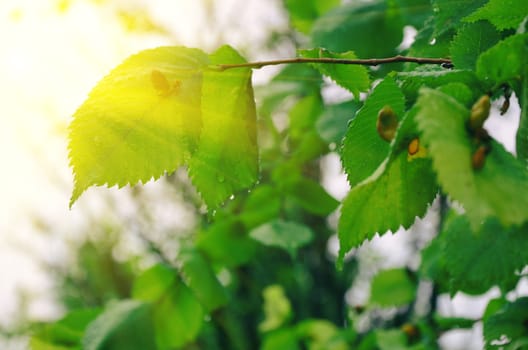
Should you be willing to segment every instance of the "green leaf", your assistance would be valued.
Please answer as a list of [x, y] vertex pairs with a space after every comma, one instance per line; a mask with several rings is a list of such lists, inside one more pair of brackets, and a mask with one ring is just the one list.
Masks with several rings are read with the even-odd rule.
[[[158, 264], [145, 271], [137, 279], [134, 284], [133, 293], [134, 298], [143, 301], [148, 302], [152, 304], [152, 316], [153, 320], [148, 322], [153, 323], [155, 330], [155, 339], [158, 349], [168, 349], [181, 346], [193, 340], [198, 334], [202, 325], [204, 315], [204, 311], [200, 303], [190, 289], [180, 281], [175, 270], [165, 265]], [[193, 286], [198, 286], [195, 280], [193, 280]], [[207, 291], [201, 291], [201, 293], [207, 293]]]
[[188, 287], [177, 280], [176, 282], [155, 305], [153, 315], [156, 332], [156, 343], [158, 349], [171, 349], [180, 347], [194, 340], [198, 335], [203, 323], [204, 317], [204, 311], [200, 303]]
[[434, 281], [439, 288], [440, 293], [448, 292], [450, 284], [450, 275], [446, 265], [446, 260], [443, 251], [445, 243], [442, 236], [436, 236], [427, 247], [422, 250], [421, 255], [421, 264], [419, 270], [420, 275], [427, 279]]
[[405, 23], [410, 25], [416, 28], [421, 28], [424, 24], [425, 20], [433, 14], [430, 0], [396, 0], [399, 9], [402, 13], [403, 18], [405, 19]]
[[29, 342], [29, 349], [32, 350], [79, 350], [82, 348], [78, 347], [65, 346], [57, 345], [53, 344], [45, 341], [38, 338], [32, 337]]
[[370, 176], [379, 166], [389, 153], [390, 144], [381, 138], [377, 131], [376, 126], [379, 111], [385, 106], [390, 106], [400, 120], [403, 116], [404, 108], [404, 96], [391, 77], [387, 77], [380, 83], [375, 88], [355, 117], [351, 122], [344, 138], [341, 154], [342, 161], [350, 186], [353, 187]]
[[272, 285], [267, 287], [263, 290], [264, 306], [263, 305], [265, 317], [263, 321], [259, 325], [259, 330], [262, 332], [267, 332], [278, 328], [287, 322], [292, 317], [292, 310], [290, 302], [285, 294], [284, 289], [279, 285]]
[[314, 69], [308, 65], [292, 64], [285, 66], [270, 82], [265, 85], [256, 87], [259, 107], [259, 114], [267, 117], [286, 101], [303, 96], [312, 95], [318, 93], [322, 84], [322, 80], [320, 74]]
[[456, 82], [448, 83], [437, 88], [437, 90], [456, 99], [459, 102], [465, 106], [470, 107], [473, 103], [475, 99], [474, 92], [466, 85], [462, 83]]
[[260, 350], [274, 350], [278, 349], [291, 350], [298, 350], [302, 349], [299, 344], [294, 329], [288, 328], [283, 329], [279, 329], [266, 335], [263, 340]]
[[473, 22], [481, 20], [486, 20], [492, 23], [498, 30], [511, 29], [516, 29], [528, 14], [528, 3], [524, 0], [491, 0], [467, 17], [463, 19], [469, 22]]
[[471, 137], [466, 128], [466, 122], [469, 117], [469, 111], [454, 99], [438, 91], [423, 88], [417, 103], [419, 110], [416, 118], [424, 140], [433, 160], [433, 166], [437, 174], [437, 179], [444, 190], [455, 200], [459, 201], [466, 210], [472, 229], [477, 229], [489, 216], [496, 216], [504, 226], [521, 224], [528, 220], [528, 194], [528, 174], [527, 169], [497, 142], [490, 141], [491, 151], [486, 157], [483, 167], [478, 170], [473, 169], [471, 160], [473, 152]]
[[133, 298], [139, 300], [149, 302], [155, 302], [161, 298], [171, 286], [175, 283], [177, 275], [175, 270], [163, 264], [156, 264], [139, 275], [134, 282], [132, 293]]
[[458, 317], [448, 317], [440, 316], [439, 314], [435, 313], [433, 317], [435, 324], [442, 330], [448, 331], [454, 329], [471, 329], [478, 320], [466, 318]]
[[299, 248], [311, 242], [314, 237], [314, 233], [309, 227], [295, 222], [285, 221], [281, 219], [277, 219], [262, 225], [254, 229], [250, 233], [251, 237], [264, 245], [278, 247], [284, 249], [294, 256]]
[[342, 139], [345, 135], [349, 121], [352, 120], [361, 106], [360, 102], [352, 101], [347, 101], [345, 102], [326, 106], [322, 114], [318, 119], [316, 123], [316, 128], [321, 138], [329, 144], [333, 143], [337, 145], [341, 143]]
[[286, 0], [285, 3], [291, 22], [296, 29], [303, 33], [308, 34], [314, 21], [323, 14], [340, 3], [340, 1], [338, 0]]
[[[450, 30], [435, 36], [435, 17], [431, 16], [425, 21], [424, 25], [417, 33], [412, 44], [407, 53], [408, 56], [417, 57], [449, 57], [449, 46], [454, 32]], [[436, 70], [444, 70], [443, 68], [436, 65], [432, 66], [428, 64], [425, 68], [423, 65], [419, 65], [415, 63], [404, 63], [404, 71], [424, 70], [423, 69], [429, 70], [433, 68]]]
[[315, 215], [326, 216], [333, 212], [338, 207], [339, 203], [336, 199], [329, 195], [325, 190], [318, 182], [306, 178], [302, 178], [289, 185], [287, 189], [289, 194], [292, 196], [299, 205], [307, 211]]
[[496, 284], [505, 292], [511, 290], [520, 278], [514, 273], [521, 270], [528, 262], [528, 242], [522, 230], [516, 229], [504, 230], [496, 219], [487, 219], [474, 234], [471, 230], [467, 217], [459, 216], [449, 222], [442, 235], [442, 240], [444, 241], [443, 254], [447, 268], [450, 274], [450, 291], [453, 296], [457, 291], [461, 291], [472, 294], [482, 294]]
[[[367, 69], [363, 66], [359, 65], [327, 64], [312, 64], [320, 73], [329, 77], [339, 85], [353, 93], [356, 98], [358, 98], [360, 92], [366, 92], [370, 86], [370, 81]], [[357, 58], [354, 52], [350, 51], [342, 53], [335, 53], [322, 49], [311, 49], [309, 50], [298, 50], [298, 56], [306, 58], [324, 58], [347, 59], [355, 59]]]
[[87, 328], [83, 340], [83, 349], [90, 350], [101, 350], [105, 349], [112, 350], [147, 349], [154, 349], [156, 346], [149, 305], [143, 303], [138, 301], [128, 300], [124, 300], [110, 304]]
[[281, 208], [281, 200], [279, 191], [274, 186], [261, 184], [251, 191], [244, 204], [244, 207], [240, 215], [240, 219], [244, 224], [247, 229], [251, 229], [260, 225], [278, 216]]
[[482, 94], [480, 85], [476, 76], [473, 72], [466, 70], [451, 69], [447, 70], [442, 70], [424, 71], [418, 70], [407, 72], [401, 72], [395, 75], [395, 79], [408, 100], [415, 101], [418, 96], [418, 92], [423, 86], [434, 88], [453, 83], [465, 84], [478, 94]]
[[523, 75], [523, 81], [521, 87], [521, 91], [518, 97], [521, 109], [519, 125], [516, 135], [516, 149], [518, 158], [522, 160], [526, 163], [528, 163], [528, 68], [525, 67]]
[[[326, 320], [320, 319], [305, 319], [305, 320], [296, 325], [296, 333], [299, 338], [303, 339], [306, 344], [308, 349], [313, 350], [347, 350], [349, 347], [344, 337], [340, 337], [340, 330], [332, 323]], [[355, 334], [349, 331], [349, 334], [353, 335]]]
[[242, 223], [235, 219], [233, 220], [226, 220], [217, 222], [208, 227], [205, 231], [200, 233], [197, 238], [197, 247], [202, 251], [215, 263], [223, 265], [227, 267], [234, 267], [247, 262], [254, 256], [257, 244], [253, 239], [249, 238]]
[[[69, 127], [69, 156], [75, 179], [75, 184], [70, 203], [71, 206], [88, 187], [94, 185], [123, 186], [158, 178], [163, 174], [172, 172], [186, 161], [196, 146], [201, 128], [200, 101], [201, 92], [201, 71], [208, 63], [207, 56], [200, 50], [181, 47], [161, 47], [143, 51], [127, 59], [96, 85], [85, 102], [77, 110]], [[166, 84], [165, 88], [159, 86], [160, 80]]]
[[407, 339], [405, 334], [403, 331], [396, 329], [389, 329], [387, 330], [376, 330], [375, 332], [377, 343], [377, 347], [381, 350], [405, 350], [409, 349], [407, 345]]
[[500, 297], [493, 299], [490, 300], [487, 305], [482, 316], [482, 320], [485, 321], [490, 317], [491, 317], [502, 309], [508, 302], [508, 301], [504, 296], [500, 296]]
[[435, 23], [434, 38], [450, 30], [459, 26], [462, 19], [484, 4], [488, 0], [459, 1], [447, 0], [433, 0], [432, 2], [435, 15]]
[[480, 54], [494, 45], [501, 39], [500, 34], [489, 22], [482, 21], [470, 24], [464, 26], [459, 30], [451, 43], [450, 50], [452, 61], [454, 65], [457, 69], [465, 69], [474, 70], [476, 65], [477, 60]]
[[[222, 203], [234, 193], [251, 186], [256, 182], [258, 173], [258, 155], [256, 135], [256, 114], [251, 81], [251, 70], [246, 68], [217, 71], [213, 69], [203, 71], [202, 106], [203, 129], [198, 148], [189, 163], [189, 173], [194, 184], [209, 207], [215, 207]], [[235, 50], [228, 46], [223, 46], [210, 56], [211, 64], [232, 63], [241, 63], [245, 61]]]
[[46, 324], [41, 327], [32, 335], [31, 342], [31, 349], [71, 349], [76, 348], [80, 349], [81, 342], [86, 326], [97, 317], [100, 312], [100, 309], [79, 309], [70, 311], [67, 315], [57, 322], [50, 324]]
[[393, 55], [396, 47], [400, 44], [403, 38], [403, 23], [400, 12], [395, 8], [388, 5], [386, 1], [380, 0], [366, 2], [354, 2], [345, 4], [330, 11], [316, 20], [312, 29], [312, 43], [314, 47], [324, 47], [335, 52], [344, 52], [352, 50], [361, 58], [372, 58], [387, 57]]
[[394, 232], [400, 227], [408, 228], [413, 224], [416, 218], [424, 215], [430, 202], [434, 199], [437, 191], [435, 179], [431, 169], [431, 163], [429, 159], [419, 158], [409, 161], [407, 152], [400, 152], [397, 156], [380, 167], [381, 174], [359, 185], [351, 190], [343, 202], [338, 229], [338, 233], [340, 244], [340, 257], [342, 258], [347, 251], [357, 246], [367, 239], [371, 239], [376, 233], [383, 234], [388, 231]]
[[299, 100], [289, 111], [289, 136], [294, 144], [298, 144], [305, 138], [307, 133], [315, 130], [315, 124], [323, 109], [322, 100], [319, 93], [316, 93], [305, 97]]
[[199, 252], [194, 249], [188, 248], [183, 248], [178, 255], [178, 261], [180, 265], [180, 269], [183, 280], [204, 307], [206, 312], [211, 312], [227, 303], [227, 295], [225, 290], [216, 277], [209, 263]]
[[492, 87], [497, 87], [504, 83], [511, 83], [516, 81], [520, 82], [525, 71], [528, 58], [528, 33], [524, 34], [514, 35], [503, 40], [480, 55], [477, 61], [476, 72], [479, 78], [485, 81]]
[[416, 291], [416, 283], [411, 278], [407, 270], [400, 268], [385, 270], [380, 272], [374, 277], [372, 281], [370, 301], [371, 304], [383, 307], [397, 307], [406, 305], [410, 303], [415, 299]]
[[485, 320], [483, 332], [486, 343], [486, 349], [505, 349], [510, 344], [521, 338], [525, 338], [527, 335], [526, 327], [528, 310], [528, 297], [522, 297], [506, 305], [496, 313]]

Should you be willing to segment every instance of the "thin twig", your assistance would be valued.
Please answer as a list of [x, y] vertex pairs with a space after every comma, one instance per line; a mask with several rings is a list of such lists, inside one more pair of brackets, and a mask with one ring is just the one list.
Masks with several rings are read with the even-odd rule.
[[258, 69], [264, 67], [264, 66], [286, 64], [308, 63], [331, 64], [345, 64], [360, 65], [375, 66], [388, 63], [408, 62], [420, 64], [443, 64], [452, 65], [452, 60], [445, 58], [433, 58], [411, 57], [398, 55], [393, 57], [385, 58], [361, 59], [344, 59], [324, 57], [320, 58], [307, 58], [301, 57], [293, 58], [251, 62], [236, 64], [220, 64], [214, 67], [222, 71], [229, 69], [246, 67]]

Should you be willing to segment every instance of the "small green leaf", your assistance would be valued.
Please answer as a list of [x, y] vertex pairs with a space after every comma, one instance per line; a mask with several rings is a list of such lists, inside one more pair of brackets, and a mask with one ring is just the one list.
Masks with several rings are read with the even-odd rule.
[[[356, 65], [326, 64], [312, 64], [320, 73], [329, 77], [339, 85], [353, 93], [356, 98], [358, 98], [360, 92], [366, 92], [370, 86], [370, 81], [368, 71], [364, 66]], [[324, 58], [347, 59], [357, 59], [356, 55], [351, 51], [342, 53], [335, 53], [322, 49], [312, 49], [308, 50], [298, 50], [298, 56], [306, 58]]]
[[391, 77], [387, 77], [382, 82], [378, 84], [350, 124], [344, 139], [341, 154], [343, 166], [347, 175], [350, 186], [353, 187], [370, 176], [379, 166], [387, 156], [389, 154], [390, 144], [381, 138], [377, 131], [376, 126], [378, 114], [381, 109], [386, 106], [390, 106], [400, 121], [403, 117], [404, 107], [404, 96]]
[[[251, 186], [256, 182], [258, 173], [256, 129], [256, 114], [251, 81], [251, 70], [245, 68], [222, 71], [217, 71], [213, 69], [204, 71], [201, 96], [203, 127], [199, 145], [189, 164], [189, 173], [193, 183], [201, 194], [208, 207], [215, 207], [221, 204], [236, 192]], [[223, 46], [210, 56], [211, 64], [239, 63], [246, 62], [235, 50], [228, 46]]]
[[50, 324], [46, 324], [39, 328], [33, 333], [30, 344], [31, 349], [43, 350], [46, 349], [80, 349], [82, 339], [86, 326], [96, 318], [100, 313], [101, 309], [79, 309], [70, 311], [67, 315], [57, 322]]
[[465, 17], [487, 2], [487, 0], [459, 1], [447, 0], [432, 0], [432, 3], [435, 14], [434, 16], [435, 20], [435, 29], [433, 38], [438, 36], [460, 25], [460, 21]]
[[[175, 270], [163, 264], [157, 264], [141, 274], [135, 282], [133, 290], [133, 294], [134, 298], [145, 302], [149, 302], [152, 306], [152, 317], [154, 319], [149, 322], [154, 324], [156, 344], [158, 349], [169, 349], [181, 346], [191, 341], [197, 336], [203, 321], [204, 311], [200, 303], [190, 289], [184, 284], [180, 280]], [[196, 280], [193, 280], [193, 286], [198, 287]], [[205, 293], [208, 291], [199, 291]]]
[[183, 248], [178, 255], [178, 259], [183, 280], [204, 307], [206, 312], [210, 312], [226, 304], [227, 300], [227, 295], [225, 290], [216, 277], [209, 263], [199, 252], [194, 249], [188, 248]]
[[459, 30], [451, 43], [450, 50], [453, 64], [458, 69], [475, 69], [476, 63], [479, 55], [497, 43], [501, 39], [500, 34], [489, 22], [483, 21], [470, 24], [464, 26]]
[[[419, 29], [411, 46], [408, 51], [407, 55], [415, 57], [450, 57], [449, 48], [453, 33], [450, 29], [438, 35], [434, 34], [435, 28], [435, 22], [434, 20], [436, 16], [431, 16], [425, 21], [424, 26]], [[443, 68], [436, 65], [419, 65], [415, 63], [404, 63], [404, 71], [425, 71], [429, 70], [446, 71]]]
[[443, 251], [445, 243], [442, 236], [436, 236], [427, 247], [422, 250], [421, 255], [421, 264], [419, 270], [420, 275], [427, 279], [434, 281], [439, 288], [440, 293], [448, 292], [450, 284], [450, 275], [446, 265], [446, 260]]
[[163, 264], [156, 264], [139, 275], [134, 282], [132, 293], [133, 298], [139, 300], [149, 302], [155, 302], [161, 298], [171, 286], [175, 283], [177, 275], [176, 271], [169, 267]]
[[252, 229], [278, 216], [281, 208], [281, 195], [277, 189], [274, 186], [261, 184], [251, 191], [244, 204], [244, 207], [240, 215], [240, 219], [244, 224], [247, 229]]
[[398, 7], [401, 12], [406, 24], [410, 25], [416, 28], [421, 28], [424, 24], [425, 20], [429, 18], [433, 14], [430, 0], [396, 0]]
[[527, 169], [498, 143], [490, 141], [491, 152], [485, 157], [485, 162], [482, 169], [476, 170], [472, 168], [472, 151], [471, 138], [466, 128], [466, 122], [469, 117], [469, 111], [454, 99], [438, 91], [423, 88], [417, 103], [419, 110], [416, 118], [424, 140], [432, 158], [438, 181], [444, 190], [454, 199], [460, 202], [465, 208], [472, 228], [477, 229], [488, 217], [493, 216], [497, 217], [503, 226], [507, 226], [525, 223], [528, 219], [528, 212], [524, 209], [528, 207], [528, 174]]
[[305, 137], [307, 132], [315, 130], [315, 124], [323, 109], [322, 100], [319, 93], [316, 93], [305, 97], [299, 100], [289, 111], [289, 136], [294, 144], [300, 143]]
[[[69, 156], [75, 179], [75, 186], [71, 197], [70, 206], [91, 185], [123, 186], [158, 178], [163, 174], [172, 172], [185, 162], [196, 147], [201, 129], [200, 99], [201, 93], [201, 72], [208, 62], [207, 56], [200, 50], [181, 47], [162, 47], [143, 51], [127, 59], [96, 85], [85, 102], [77, 110], [69, 127]], [[159, 86], [151, 79], [153, 71], [158, 71], [168, 82], [170, 90], [160, 94]]]
[[259, 325], [259, 330], [262, 332], [267, 332], [278, 328], [287, 322], [292, 317], [292, 308], [290, 302], [285, 294], [284, 289], [279, 285], [272, 285], [267, 287], [263, 290], [264, 306], [263, 305], [265, 317]]
[[459, 216], [449, 222], [441, 236], [444, 242], [443, 253], [446, 265], [450, 275], [450, 291], [453, 296], [457, 291], [461, 291], [472, 294], [482, 294], [495, 285], [499, 285], [504, 292], [511, 290], [515, 285], [519, 278], [515, 273], [523, 268], [528, 262], [528, 243], [522, 230], [516, 229], [504, 230], [496, 219], [486, 220], [474, 234], [471, 230], [466, 216]]
[[309, 227], [295, 222], [286, 221], [279, 219], [275, 220], [262, 225], [252, 230], [249, 234], [252, 238], [265, 245], [279, 247], [288, 251], [291, 255], [295, 255], [297, 250], [301, 247], [311, 242], [314, 237], [314, 233]]
[[29, 342], [29, 349], [32, 350], [80, 350], [81, 348], [79, 347], [75, 347], [56, 345], [40, 339], [41, 338], [32, 337]]
[[302, 349], [299, 343], [296, 335], [294, 329], [290, 328], [282, 328], [272, 332], [271, 332], [264, 337], [260, 350], [274, 350], [279, 349], [296, 350], [300, 350]]
[[312, 95], [318, 93], [322, 84], [321, 75], [314, 69], [308, 65], [291, 64], [285, 66], [270, 82], [265, 85], [256, 87], [256, 96], [258, 96], [259, 110], [259, 114], [267, 117], [287, 101], [303, 96]]
[[361, 58], [388, 57], [395, 53], [395, 49], [401, 42], [403, 38], [403, 23], [401, 15], [397, 8], [382, 0], [347, 3], [333, 9], [317, 19], [312, 28], [312, 43], [314, 47], [323, 47], [335, 52], [344, 52], [352, 50]]
[[473, 22], [481, 20], [486, 20], [492, 23], [498, 30], [511, 29], [516, 29], [528, 14], [528, 3], [524, 0], [491, 0], [467, 17], [463, 19], [469, 22]]
[[296, 29], [303, 33], [308, 34], [314, 21], [329, 10], [339, 4], [340, 0], [286, 0], [285, 3], [291, 22]]
[[401, 72], [395, 75], [395, 78], [407, 99], [414, 102], [418, 96], [419, 91], [423, 86], [434, 88], [453, 83], [462, 83], [469, 87], [478, 94], [482, 94], [479, 82], [475, 74], [472, 71], [454, 69], [450, 70], [414, 71], [408, 72]]
[[336, 199], [329, 195], [319, 183], [306, 178], [302, 178], [289, 185], [287, 189], [289, 194], [293, 197], [298, 204], [307, 211], [315, 215], [326, 216], [333, 212], [338, 207], [339, 203]]
[[433, 316], [436, 325], [442, 330], [448, 331], [454, 329], [471, 329], [475, 324], [478, 320], [466, 318], [458, 317], [448, 317], [440, 316], [439, 314], [435, 313]]
[[124, 300], [110, 304], [87, 328], [83, 340], [83, 349], [90, 350], [107, 350], [154, 349], [156, 346], [149, 305], [138, 301], [128, 300]]
[[523, 75], [523, 81], [521, 87], [521, 91], [518, 96], [521, 110], [519, 125], [516, 135], [516, 149], [518, 158], [522, 160], [528, 165], [528, 69], [526, 66]]
[[528, 33], [511, 36], [501, 41], [480, 55], [477, 61], [476, 72], [478, 77], [492, 87], [497, 87], [504, 83], [509, 83], [520, 82], [526, 69], [526, 63], [528, 59]]
[[[164, 296], [155, 304], [153, 316], [156, 333], [156, 343], [158, 349], [171, 349], [180, 347], [194, 340], [198, 335], [203, 323], [204, 317], [204, 311], [200, 303], [189, 288], [178, 280], [176, 283], [168, 289]], [[144, 347], [141, 349], [146, 349], [149, 347]]]
[[329, 144], [333, 143], [339, 145], [345, 135], [347, 128], [349, 122], [355, 117], [356, 113], [360, 108], [361, 104], [355, 101], [347, 101], [345, 102], [326, 106], [322, 114], [318, 119], [316, 123], [316, 128], [321, 138]]
[[415, 299], [416, 291], [416, 284], [410, 277], [409, 273], [404, 269], [398, 268], [379, 272], [373, 279], [371, 289], [370, 304], [377, 305], [383, 307], [397, 307], [406, 305], [410, 303]]
[[375, 332], [377, 347], [381, 350], [408, 350], [409, 348], [407, 345], [407, 339], [405, 333], [398, 329], [389, 329], [387, 330], [376, 330]]
[[462, 83], [456, 82], [448, 83], [437, 88], [437, 90], [456, 99], [459, 102], [465, 106], [472, 106], [475, 98], [474, 94], [475, 92], [471, 90], [468, 86]]
[[208, 227], [205, 231], [199, 234], [197, 240], [197, 247], [203, 252], [215, 263], [223, 265], [227, 267], [234, 267], [247, 262], [253, 257], [257, 246], [256, 242], [248, 236], [242, 223], [236, 220], [226, 220], [217, 222]]
[[[486, 349], [510, 349], [508, 345], [513, 344], [520, 339], [527, 337], [526, 329], [528, 309], [528, 297], [523, 297], [507, 304], [497, 312], [487, 318], [484, 322], [484, 327], [483, 331], [486, 344]], [[511, 349], [521, 349], [525, 347], [513, 347], [512, 345]]]

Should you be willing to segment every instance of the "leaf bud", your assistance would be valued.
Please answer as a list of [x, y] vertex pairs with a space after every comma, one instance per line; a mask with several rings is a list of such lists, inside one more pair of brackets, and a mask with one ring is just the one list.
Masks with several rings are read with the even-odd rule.
[[476, 130], [482, 127], [486, 119], [488, 118], [490, 110], [490, 97], [487, 95], [482, 95], [479, 99], [472, 107], [469, 122], [470, 127], [472, 130]]
[[489, 145], [485, 144], [481, 144], [473, 154], [471, 160], [472, 164], [472, 168], [475, 170], [481, 170], [484, 165], [486, 156], [489, 152], [491, 150]]

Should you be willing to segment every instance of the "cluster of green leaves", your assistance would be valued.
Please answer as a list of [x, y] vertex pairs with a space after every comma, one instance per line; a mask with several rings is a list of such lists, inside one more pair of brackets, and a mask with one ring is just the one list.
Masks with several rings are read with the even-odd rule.
[[[74, 116], [70, 129], [70, 158], [76, 179], [72, 203], [91, 185], [121, 186], [149, 181], [186, 164], [193, 183], [214, 216], [179, 253], [176, 266], [156, 265], [136, 278], [131, 297], [108, 304], [100, 311], [76, 311], [33, 337], [33, 349], [55, 348], [120, 349], [147, 348], [167, 349], [195, 345], [210, 349], [228, 348], [299, 349], [436, 349], [438, 334], [450, 329], [472, 327], [476, 320], [436, 316], [434, 308], [424, 318], [413, 313], [419, 279], [432, 280], [437, 292], [481, 294], [498, 285], [504, 294], [515, 288], [528, 261], [527, 247], [528, 221], [528, 34], [526, 28], [528, 9], [525, 0], [509, 0], [507, 6], [497, 0], [454, 1], [440, 0], [353, 1], [342, 5], [337, 1], [286, 1], [293, 27], [308, 37], [310, 46], [319, 48], [298, 50], [299, 58], [376, 58], [396, 55], [452, 58], [453, 67], [396, 63], [372, 69], [363, 66], [319, 64], [285, 66], [261, 91], [258, 111], [254, 103], [250, 68], [220, 69], [218, 65], [246, 62], [233, 48], [225, 46], [209, 55], [200, 50], [181, 47], [165, 47], [143, 51], [125, 61], [100, 82]], [[367, 309], [397, 307], [398, 317], [360, 334], [352, 327], [342, 329], [337, 326], [348, 320], [353, 325], [361, 310], [344, 312], [344, 293], [351, 282], [350, 274], [337, 272], [324, 256], [328, 239], [332, 234], [325, 220], [340, 205], [320, 184], [319, 158], [337, 148], [351, 188], [341, 206], [337, 233], [340, 245], [338, 264], [342, 266], [347, 252], [375, 236], [410, 227], [417, 217], [423, 217], [437, 195], [456, 203], [463, 211], [442, 217], [441, 232], [423, 252], [420, 270], [392, 269], [375, 276]], [[486, 348], [518, 348], [527, 343], [526, 317], [528, 305], [523, 297], [512, 302], [503, 298], [491, 301], [483, 317]], [[516, 154], [512, 154], [473, 123], [480, 98], [487, 93], [493, 101], [509, 97], [512, 90], [518, 98], [522, 113], [516, 139]], [[350, 92], [350, 100], [327, 105], [321, 94], [323, 75]], [[397, 120], [389, 138], [380, 136], [380, 114], [383, 109]], [[417, 28], [417, 36], [409, 49], [400, 46], [406, 24]], [[286, 114], [286, 128], [278, 128], [276, 120]], [[220, 284], [219, 272], [230, 276]]]

